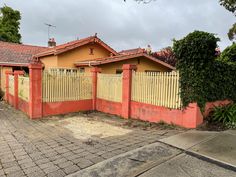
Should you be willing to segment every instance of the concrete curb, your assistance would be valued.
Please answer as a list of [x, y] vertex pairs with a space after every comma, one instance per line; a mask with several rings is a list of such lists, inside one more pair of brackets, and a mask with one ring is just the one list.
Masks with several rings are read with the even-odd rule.
[[[106, 164], [110, 162], [118, 160], [123, 158], [126, 159], [133, 160], [133, 159], [131, 159], [132, 155], [141, 151], [144, 151], [150, 149], [155, 149], [155, 147], [159, 147], [162, 146], [166, 147], [170, 147], [170, 146], [161, 142], [157, 142], [150, 144], [121, 154], [105, 160], [89, 167], [84, 169], [80, 171], [78, 171], [72, 174], [67, 175], [66, 177], [76, 177], [81, 175], [81, 173], [85, 172], [85, 176], [87, 175], [86, 171], [92, 170], [95, 168], [102, 168], [104, 164]], [[163, 159], [159, 159], [155, 161], [153, 161], [150, 159], [146, 161], [143, 162], [148, 164], [146, 165], [140, 165], [139, 168], [141, 169], [137, 170], [135, 166], [134, 168], [136, 169], [130, 169], [130, 175], [128, 176], [136, 176], [156, 166], [173, 158], [181, 154], [182, 154], [183, 151], [178, 149], [179, 148], [172, 148], [172, 150], [173, 154], [169, 156], [163, 157]], [[82, 176], [84, 176], [83, 173]], [[141, 162], [143, 161], [138, 161]], [[151, 159], [151, 156], [150, 157]]]
[[192, 151], [184, 149], [177, 147], [174, 146], [164, 142], [158, 141], [159, 142], [169, 146], [173, 148], [175, 148], [181, 150], [182, 152], [197, 158], [201, 160], [203, 160], [207, 162], [209, 162], [224, 168], [232, 171], [236, 172], [236, 166], [233, 165], [223, 161], [210, 157], [206, 155], [203, 155], [199, 153]]

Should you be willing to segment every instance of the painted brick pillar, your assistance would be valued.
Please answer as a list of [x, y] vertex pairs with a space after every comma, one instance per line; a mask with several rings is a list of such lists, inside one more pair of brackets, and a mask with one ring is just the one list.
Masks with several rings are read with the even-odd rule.
[[96, 110], [97, 96], [97, 81], [98, 73], [102, 72], [101, 71], [101, 68], [95, 67], [94, 66], [91, 70], [92, 74], [92, 92], [93, 106], [93, 110]]
[[5, 91], [5, 99], [8, 104], [9, 100], [9, 75], [13, 75], [14, 73], [11, 71], [6, 71], [5, 74], [6, 78], [5, 83], [5, 88], [6, 86]]
[[36, 63], [38, 64], [30, 64], [29, 67], [30, 88], [29, 103], [29, 115], [31, 119], [40, 118], [43, 116], [42, 100], [42, 69], [43, 67], [41, 63]]
[[137, 69], [136, 65], [126, 64], [124, 64], [122, 68], [123, 70], [123, 75], [122, 92], [122, 117], [127, 118], [131, 117], [130, 116], [130, 110], [131, 94], [132, 77], [132, 71], [136, 69]]
[[19, 98], [18, 93], [18, 79], [19, 75], [24, 75], [24, 71], [14, 71], [14, 105], [15, 109], [18, 109]]

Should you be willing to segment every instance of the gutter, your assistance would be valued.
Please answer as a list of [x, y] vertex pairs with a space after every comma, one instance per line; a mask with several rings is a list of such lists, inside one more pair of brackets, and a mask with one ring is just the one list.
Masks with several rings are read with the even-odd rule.
[[75, 63], [75, 66], [89, 66], [90, 67], [98, 64], [99, 63], [101, 62], [95, 61], [86, 61], [84, 62], [79, 62]]
[[23, 66], [28, 67], [29, 65], [29, 63], [16, 63], [4, 62], [0, 62], [0, 66]]

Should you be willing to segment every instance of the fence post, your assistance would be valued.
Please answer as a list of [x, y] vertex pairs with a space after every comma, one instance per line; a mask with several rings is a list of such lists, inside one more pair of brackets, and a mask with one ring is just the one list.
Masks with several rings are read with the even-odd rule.
[[5, 74], [6, 78], [5, 83], [5, 88], [6, 86], [5, 91], [5, 99], [8, 104], [9, 102], [9, 75], [13, 75], [13, 72], [11, 71], [6, 71]]
[[29, 115], [31, 119], [37, 118], [41, 118], [43, 116], [42, 103], [42, 68], [43, 68], [41, 63], [36, 63], [38, 64], [30, 64], [29, 67], [29, 75], [30, 87], [29, 104]]
[[136, 65], [126, 64], [124, 64], [122, 68], [123, 69], [123, 73], [122, 88], [122, 117], [127, 118], [131, 117], [130, 116], [130, 110], [131, 94], [132, 77], [132, 70], [133, 70], [137, 69]]
[[18, 95], [18, 76], [20, 75], [24, 75], [24, 71], [20, 71], [16, 70], [15, 72], [14, 70], [14, 105], [15, 109], [18, 109], [19, 96]]
[[93, 103], [92, 101], [93, 106], [93, 110], [96, 110], [97, 94], [97, 81], [98, 73], [102, 72], [101, 71], [101, 68], [95, 67], [94, 66], [91, 70], [92, 74], [92, 97]]

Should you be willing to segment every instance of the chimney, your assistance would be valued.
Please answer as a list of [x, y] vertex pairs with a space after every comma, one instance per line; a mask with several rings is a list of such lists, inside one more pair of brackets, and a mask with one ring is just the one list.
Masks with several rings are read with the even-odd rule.
[[151, 45], [148, 45], [146, 49], [147, 54], [150, 55], [152, 54], [152, 50]]
[[56, 43], [54, 38], [49, 38], [48, 44], [48, 48], [49, 46], [51, 48], [56, 46]]

